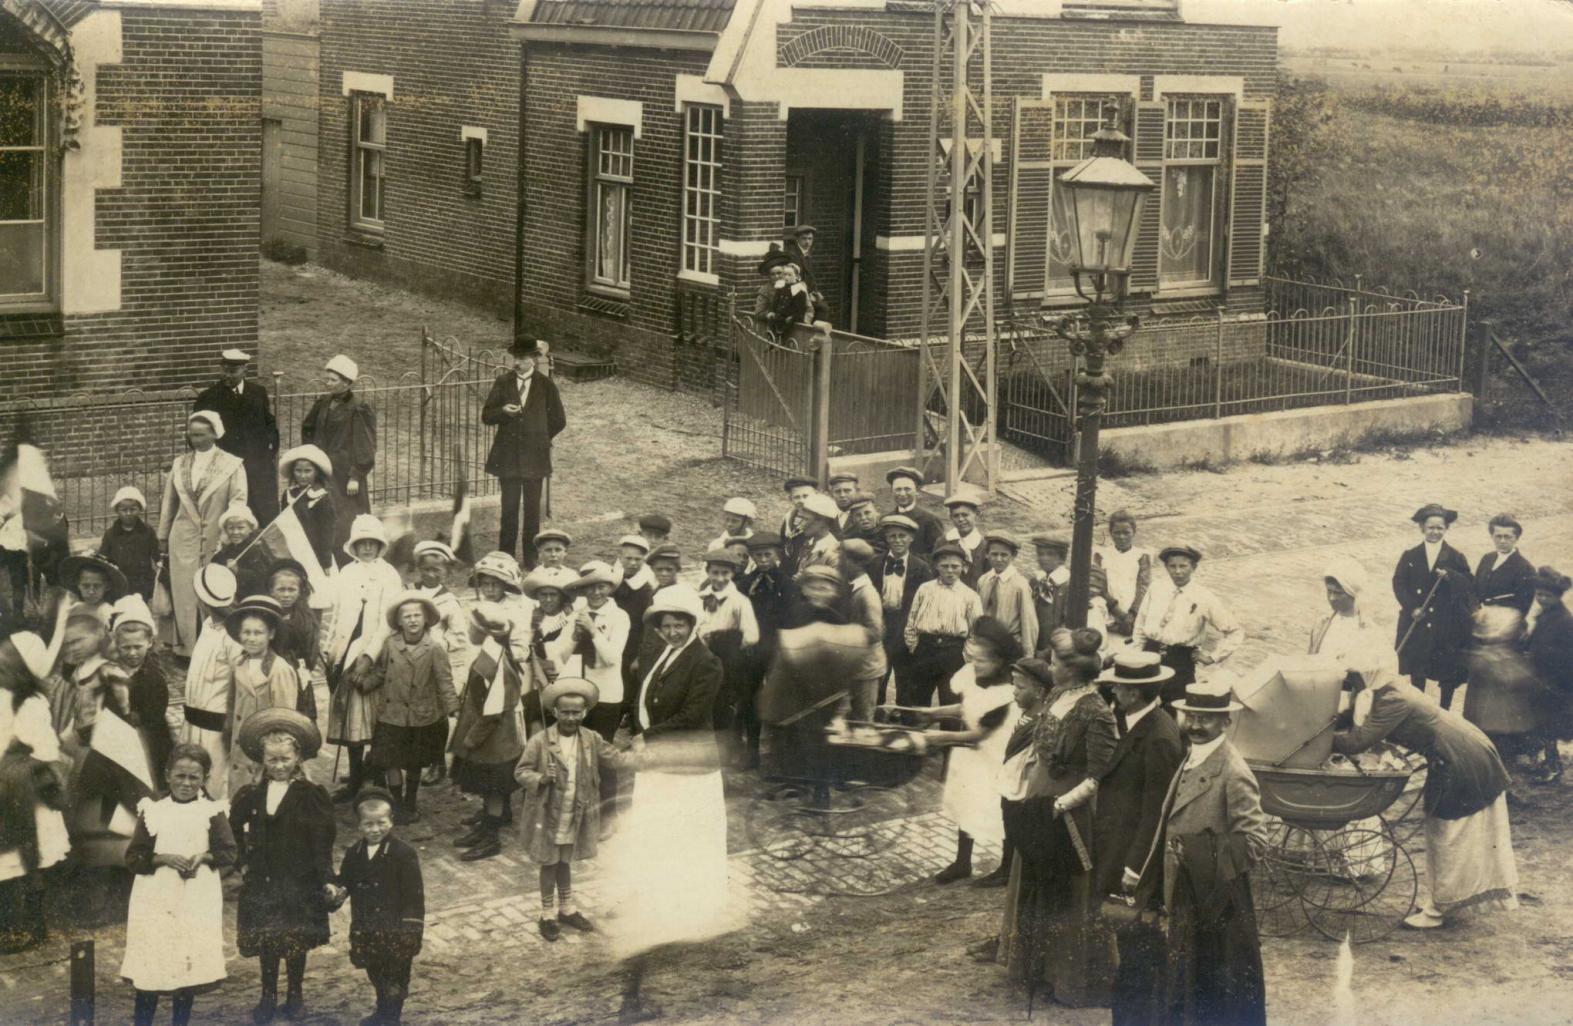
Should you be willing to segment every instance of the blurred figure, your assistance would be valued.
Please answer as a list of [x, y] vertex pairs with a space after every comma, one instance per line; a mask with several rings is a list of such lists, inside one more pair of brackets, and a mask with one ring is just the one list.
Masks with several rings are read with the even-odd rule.
[[1569, 577], [1546, 565], [1537, 569], [1535, 580], [1535, 603], [1526, 622], [1524, 639], [1533, 666], [1547, 692], [1548, 715], [1545, 721], [1544, 758], [1537, 780], [1543, 783], [1553, 783], [1561, 779], [1562, 767], [1558, 741], [1573, 740], [1573, 617], [1562, 600], [1570, 585]]
[[[1468, 655], [1469, 676], [1462, 716], [1485, 732], [1510, 768], [1542, 749], [1542, 726], [1552, 713], [1548, 690], [1536, 676], [1528, 656], [1519, 643], [1523, 628], [1523, 617], [1511, 606], [1484, 606], [1475, 613], [1474, 646]], [[1510, 790], [1509, 804], [1517, 804], [1522, 797]]]

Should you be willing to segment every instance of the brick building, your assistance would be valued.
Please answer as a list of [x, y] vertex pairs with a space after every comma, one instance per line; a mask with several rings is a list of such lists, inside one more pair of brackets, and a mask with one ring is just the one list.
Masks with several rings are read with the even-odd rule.
[[507, 34], [515, 3], [495, 0], [320, 0], [320, 135], [318, 173], [317, 241], [320, 262], [344, 273], [468, 300], [504, 313], [512, 310], [517, 257], [518, 161], [520, 70], [518, 47]]
[[[818, 228], [814, 271], [836, 327], [879, 338], [910, 338], [918, 331], [933, 35], [932, 4], [915, 0], [322, 0], [322, 145], [318, 236], [324, 262], [351, 273], [467, 296], [500, 309], [511, 303], [519, 332], [612, 353], [623, 373], [662, 387], [695, 383], [718, 357], [684, 326], [714, 315], [731, 294], [747, 309], [759, 284], [755, 265], [792, 224]], [[1101, 119], [1114, 116], [1133, 141], [1131, 159], [1162, 187], [1148, 207], [1132, 281], [1133, 308], [1149, 318], [1226, 316], [1243, 324], [1260, 315], [1268, 125], [1277, 69], [1276, 30], [1266, 26], [1186, 23], [1175, 0], [1006, 0], [993, 5], [994, 239], [1000, 309], [1022, 311], [1076, 304], [1054, 218], [1053, 178], [1085, 156]], [[1162, 336], [1145, 331], [1128, 362]], [[1230, 331], [1249, 347], [1251, 331]]]
[[218, 352], [233, 345], [253, 349], [257, 340], [260, 48], [260, 6], [249, 0], [0, 0], [0, 352], [0, 399], [40, 400], [77, 391], [159, 390], [198, 383], [212, 376]]
[[317, 255], [317, 196], [319, 73], [318, 0], [262, 0], [263, 103], [262, 126], [261, 240], [265, 250], [282, 254], [293, 246], [310, 259]]

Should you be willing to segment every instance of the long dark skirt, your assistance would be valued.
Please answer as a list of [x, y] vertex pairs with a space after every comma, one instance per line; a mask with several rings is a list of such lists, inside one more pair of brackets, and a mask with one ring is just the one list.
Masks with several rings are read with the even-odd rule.
[[36, 872], [0, 882], [0, 955], [23, 951], [42, 943], [46, 938], [44, 874]]
[[[1006, 832], [1016, 843], [997, 953], [1011, 980], [1052, 991], [1053, 1000], [1069, 1007], [1108, 1007], [1115, 958], [1112, 935], [1100, 917], [1093, 893], [1092, 872], [1083, 870], [1063, 820], [1051, 817], [1049, 799], [1033, 799], [1020, 803], [1005, 803]], [[1091, 844], [1091, 816], [1086, 807], [1071, 813], [1085, 842]]]
[[451, 771], [452, 780], [463, 792], [483, 797], [489, 796], [506, 797], [519, 787], [514, 777], [515, 762], [492, 763], [468, 760], [455, 756]]
[[448, 723], [445, 717], [430, 724], [417, 727], [401, 726], [383, 722], [377, 724], [373, 735], [368, 762], [375, 768], [389, 770], [419, 770], [442, 759], [446, 748], [448, 737]]
[[237, 944], [240, 954], [245, 957], [265, 956], [286, 958], [328, 943], [330, 936], [328, 914], [324, 896], [318, 888], [301, 879], [265, 882], [248, 880], [242, 884], [237, 905]]

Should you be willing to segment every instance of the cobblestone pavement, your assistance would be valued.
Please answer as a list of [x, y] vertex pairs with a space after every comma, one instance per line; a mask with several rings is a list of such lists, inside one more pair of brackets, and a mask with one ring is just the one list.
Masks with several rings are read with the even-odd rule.
[[[1450, 451], [1438, 458], [1382, 467], [1349, 468], [1311, 491], [1284, 489], [1266, 502], [1259, 491], [1236, 503], [1230, 474], [1218, 476], [1207, 509], [1156, 517], [1143, 524], [1141, 541], [1148, 547], [1183, 539], [1204, 548], [1203, 578], [1232, 604], [1250, 636], [1234, 663], [1246, 669], [1271, 652], [1301, 651], [1309, 625], [1322, 609], [1321, 569], [1334, 552], [1354, 556], [1371, 570], [1368, 610], [1389, 630], [1394, 610], [1385, 582], [1399, 551], [1415, 542], [1406, 516], [1419, 503], [1441, 496], [1465, 512], [1450, 538], [1474, 561], [1487, 548], [1484, 520], [1500, 508], [1511, 508], [1529, 527], [1523, 546], [1535, 561], [1573, 564], [1573, 515], [1567, 500], [1573, 465], [1569, 447], [1535, 442], [1538, 475], [1493, 475], [1487, 462]], [[446, 785], [422, 790], [423, 821], [401, 831], [422, 853], [428, 892], [428, 940], [416, 973], [436, 986], [445, 980], [450, 1011], [475, 1006], [513, 988], [545, 988], [537, 977], [510, 979], [512, 966], [546, 964], [574, 967], [592, 959], [593, 938], [573, 936], [548, 946], [533, 928], [537, 902], [534, 867], [509, 846], [495, 860], [461, 863], [449, 839], [460, 831], [456, 821], [474, 805]], [[888, 846], [867, 858], [781, 859], [753, 848], [744, 825], [756, 781], [746, 776], [728, 783], [732, 886], [752, 910], [755, 933], [789, 935], [833, 892], [882, 891], [923, 880], [951, 860], [955, 831], [936, 811], [938, 786], [932, 769], [910, 786], [913, 814], [888, 826]], [[88, 931], [67, 924], [39, 950], [0, 959], [0, 1024], [66, 1022], [69, 939], [95, 939], [101, 1022], [129, 1021], [130, 990], [117, 979], [124, 928], [113, 924]], [[355, 1022], [368, 1010], [369, 990], [342, 948], [348, 913], [334, 917], [334, 944], [312, 955], [307, 986], [315, 1023]], [[239, 1010], [253, 1002], [257, 969], [234, 954], [232, 905], [228, 905], [230, 980], [197, 1006]], [[589, 916], [599, 915], [597, 869], [593, 862], [576, 867], [575, 892]], [[1045, 522], [1043, 511], [1001, 506], [990, 511], [993, 521], [1024, 528]], [[1155, 490], [1155, 506], [1187, 506], [1157, 478], [1131, 491]], [[331, 766], [331, 748], [311, 770], [316, 779], [326, 780]], [[981, 872], [993, 867], [998, 852], [984, 848], [976, 860]], [[347, 813], [340, 814], [340, 850], [354, 834]], [[1536, 843], [1534, 829], [1524, 832], [1526, 847]], [[1525, 863], [1541, 856], [1526, 849]]]

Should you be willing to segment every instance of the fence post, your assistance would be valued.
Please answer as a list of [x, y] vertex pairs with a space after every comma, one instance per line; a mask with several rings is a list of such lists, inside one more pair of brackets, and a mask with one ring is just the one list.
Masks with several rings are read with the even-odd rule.
[[810, 474], [822, 482], [828, 476], [831, 388], [832, 341], [829, 332], [821, 330], [810, 343], [813, 379], [810, 391]]
[[1457, 365], [1458, 389], [1463, 390], [1464, 384], [1465, 362], [1467, 339], [1467, 324], [1470, 290], [1464, 289], [1462, 299], [1462, 308], [1459, 315], [1460, 320]]
[[1214, 394], [1215, 418], [1222, 417], [1222, 405], [1224, 350], [1224, 307], [1220, 305], [1216, 312], [1216, 327], [1214, 365], [1215, 381]]
[[[1352, 378], [1355, 348], [1357, 343], [1358, 333], [1358, 295], [1350, 295], [1349, 300], [1349, 324], [1348, 333], [1345, 344], [1345, 391], [1344, 401], [1346, 405], [1352, 403]], [[1359, 286], [1359, 277], [1357, 274], [1356, 283], [1357, 291]]]
[[70, 957], [70, 1007], [69, 1018], [70, 1026], [93, 1026], [96, 1014], [95, 961], [95, 942], [90, 939], [72, 942]]

